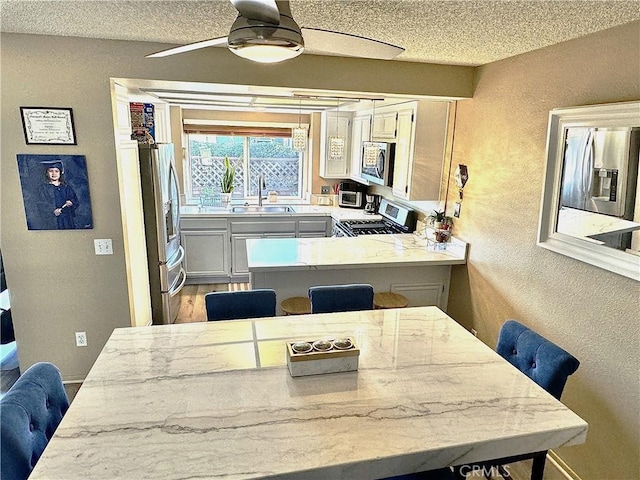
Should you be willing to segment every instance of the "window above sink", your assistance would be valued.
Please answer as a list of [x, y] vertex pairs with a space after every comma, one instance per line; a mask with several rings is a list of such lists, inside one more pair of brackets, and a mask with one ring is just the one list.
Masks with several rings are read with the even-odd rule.
[[202, 192], [208, 190], [218, 192], [224, 169], [224, 161], [225, 155], [236, 167], [234, 196], [249, 199], [257, 196], [259, 175], [265, 175], [266, 191], [275, 191], [281, 199], [300, 199], [304, 197], [302, 176], [304, 153], [293, 150], [290, 129], [274, 128], [271, 134], [266, 130], [265, 136], [255, 136], [244, 134], [187, 133], [186, 170], [185, 186], [191, 202], [198, 202]]

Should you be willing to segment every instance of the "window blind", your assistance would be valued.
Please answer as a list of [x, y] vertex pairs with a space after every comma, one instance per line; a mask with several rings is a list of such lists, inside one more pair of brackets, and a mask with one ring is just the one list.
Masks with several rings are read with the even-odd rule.
[[263, 137], [291, 137], [291, 129], [287, 128], [254, 126], [234, 126], [208, 125], [188, 124], [190, 125], [184, 125], [184, 132], [187, 134], [206, 134], [213, 135]]

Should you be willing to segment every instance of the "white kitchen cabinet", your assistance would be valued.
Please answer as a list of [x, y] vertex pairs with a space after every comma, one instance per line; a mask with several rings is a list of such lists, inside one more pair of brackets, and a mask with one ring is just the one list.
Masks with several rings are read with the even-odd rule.
[[366, 114], [364, 115], [359, 115], [354, 117], [352, 123], [351, 152], [351, 166], [349, 172], [349, 177], [354, 180], [363, 181], [361, 174], [362, 172], [362, 157], [363, 149], [362, 142], [370, 140], [371, 124], [371, 114]]
[[397, 111], [387, 111], [383, 112], [375, 113], [373, 121], [373, 127], [372, 136], [375, 141], [386, 141], [395, 140], [397, 135]]
[[331, 217], [306, 217], [306, 218], [298, 220], [297, 227], [297, 237], [302, 238], [326, 237], [331, 236], [333, 221]]
[[420, 101], [417, 107], [417, 113], [415, 119], [415, 147], [411, 164], [409, 189], [407, 199], [412, 200], [431, 200], [440, 198], [441, 187], [443, 179], [444, 164], [449, 161], [446, 155], [448, 142], [450, 142], [449, 131], [449, 112], [450, 102]]
[[431, 101], [421, 101], [406, 104], [398, 112], [396, 151], [392, 191], [395, 196], [408, 200], [439, 200], [448, 135], [449, 102]]
[[182, 218], [181, 223], [181, 242], [185, 252], [184, 264], [187, 275], [187, 284], [224, 282], [228, 281], [230, 272], [229, 268], [230, 262], [228, 225], [226, 218], [203, 218]]
[[182, 244], [185, 251], [185, 269], [189, 279], [194, 279], [198, 277], [209, 277], [213, 275], [218, 275], [225, 276], [229, 275], [228, 256], [227, 252], [229, 242], [226, 227], [224, 231], [205, 230], [201, 231], [182, 231]]
[[246, 253], [246, 240], [250, 238], [286, 238], [303, 237], [307, 238], [331, 236], [332, 220], [331, 216], [306, 216], [302, 214], [293, 216], [257, 216], [247, 215], [228, 217], [190, 217], [181, 219], [181, 232], [182, 244], [185, 250], [185, 267], [187, 274], [187, 283], [192, 284], [217, 283], [225, 283], [231, 280], [238, 281], [247, 281], [249, 276]]
[[410, 306], [425, 305], [431, 306], [431, 305], [446, 309], [448, 301], [449, 282], [449, 278], [445, 273], [439, 281], [430, 283], [419, 282], [413, 283], [399, 283], [391, 284], [390, 291], [400, 294], [406, 297]]
[[246, 240], [252, 238], [263, 238], [262, 234], [254, 234], [252, 235], [232, 235], [231, 240], [232, 274], [236, 276], [241, 275], [248, 275], [249, 273], [247, 262]]
[[379, 108], [357, 111], [353, 119], [351, 157], [349, 177], [366, 183], [361, 177], [361, 142], [369, 139], [366, 119], [370, 119], [371, 141], [396, 143], [392, 185], [393, 195], [403, 199], [416, 201], [439, 200], [447, 145], [450, 140], [449, 115], [450, 102], [442, 101], [419, 100], [384, 106]]
[[[324, 178], [337, 178], [342, 179], [347, 178], [349, 174], [351, 146], [351, 114], [347, 113], [329, 112], [323, 112], [321, 124], [320, 161], [320, 176]], [[344, 141], [344, 147], [342, 156], [337, 158], [330, 157], [329, 142], [330, 137], [336, 135], [342, 137]]]
[[409, 199], [409, 188], [413, 158], [415, 135], [415, 108], [401, 109], [397, 114], [397, 136], [393, 176], [392, 189], [393, 194], [397, 197]]
[[295, 232], [289, 233], [275, 233], [253, 234], [243, 234], [239, 235], [233, 234], [231, 236], [232, 271], [231, 272], [232, 277], [237, 280], [239, 277], [248, 276], [249, 274], [247, 259], [246, 241], [249, 239], [264, 238], [295, 238]]
[[238, 280], [248, 276], [249, 272], [247, 262], [246, 240], [252, 238], [266, 238], [270, 237], [281, 238], [295, 238], [297, 229], [297, 220], [293, 217], [269, 217], [268, 219], [263, 217], [244, 217], [242, 218], [234, 218], [229, 220], [229, 229], [231, 236], [231, 275], [233, 279]]

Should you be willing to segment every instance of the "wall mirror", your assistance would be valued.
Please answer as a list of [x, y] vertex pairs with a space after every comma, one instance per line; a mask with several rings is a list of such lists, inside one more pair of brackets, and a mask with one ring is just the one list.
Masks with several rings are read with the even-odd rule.
[[638, 178], [638, 169], [640, 161], [640, 101], [556, 109], [550, 111], [547, 141], [547, 159], [537, 244], [542, 247], [636, 280], [640, 282], [640, 198]]

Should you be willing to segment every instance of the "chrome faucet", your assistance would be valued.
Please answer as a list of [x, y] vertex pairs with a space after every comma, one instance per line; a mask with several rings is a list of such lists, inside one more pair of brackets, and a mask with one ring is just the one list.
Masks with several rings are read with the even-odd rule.
[[262, 201], [267, 198], [263, 196], [263, 191], [267, 189], [266, 188], [265, 178], [264, 174], [260, 174], [258, 180], [258, 205], [262, 207]]

